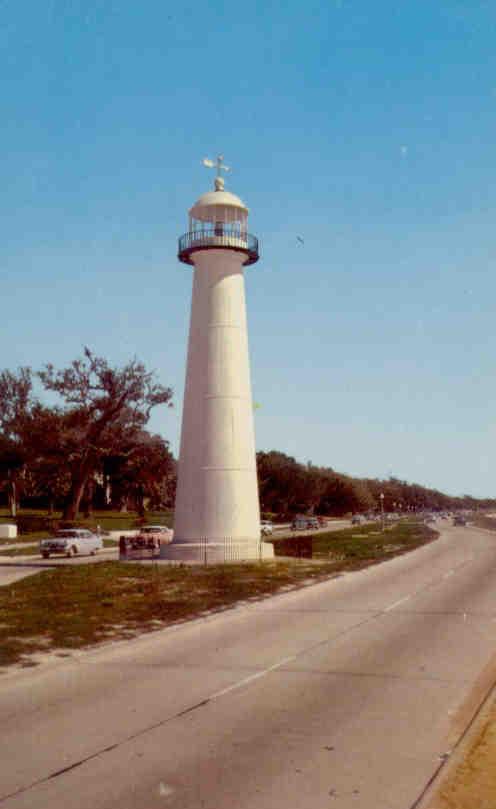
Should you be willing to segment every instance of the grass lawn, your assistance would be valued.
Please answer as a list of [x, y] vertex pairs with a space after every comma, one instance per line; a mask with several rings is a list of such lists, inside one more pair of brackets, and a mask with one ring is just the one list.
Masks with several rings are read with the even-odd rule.
[[405, 552], [432, 539], [439, 534], [423, 523], [405, 520], [388, 527], [382, 532], [379, 524], [375, 523], [367, 525], [349, 528], [316, 537], [313, 544], [313, 553], [315, 558], [324, 558], [329, 555], [338, 556], [345, 559], [360, 559], [373, 560], [386, 558], [391, 555]]
[[[104, 530], [122, 530], [135, 528], [138, 524], [139, 520], [136, 512], [130, 512], [94, 511], [92, 517], [87, 519], [81, 514], [76, 521], [78, 526], [93, 529], [98, 525]], [[146, 512], [145, 521], [149, 524], [159, 523], [172, 527], [173, 512], [170, 508], [162, 511], [152, 512]], [[61, 520], [63, 515], [59, 512], [49, 515], [47, 511], [31, 509], [19, 509], [19, 518], [52, 518], [56, 520]], [[10, 517], [8, 509], [0, 509], [0, 523], [12, 523], [16, 520]], [[39, 532], [43, 536], [47, 536], [47, 531]], [[30, 533], [25, 537], [32, 537]]]
[[17, 537], [8, 539], [0, 539], [0, 552], [1, 553], [2, 546], [12, 544], [25, 543], [38, 542], [41, 538], [46, 538], [48, 534], [47, 531], [39, 531], [35, 532], [32, 532], [28, 534], [18, 535]]
[[29, 546], [25, 548], [19, 548], [3, 550], [2, 551], [0, 547], [0, 562], [2, 558], [9, 558], [19, 556], [39, 556], [39, 549], [38, 545], [31, 547]]
[[[311, 539], [312, 558], [322, 561], [332, 561], [345, 563], [355, 560], [370, 562], [387, 558], [409, 550], [431, 540], [437, 533], [421, 522], [402, 520], [388, 527], [382, 533], [380, 524], [375, 523], [343, 529], [336, 531], [319, 533], [310, 538], [300, 537], [303, 546], [307, 539]], [[298, 545], [299, 535], [295, 533], [294, 537], [278, 539], [270, 538], [274, 545], [276, 555], [291, 554], [291, 548]]]
[[32, 665], [29, 655], [40, 650], [82, 648], [105, 640], [133, 637], [137, 634], [197, 616], [208, 610], [219, 609], [250, 598], [257, 598], [306, 581], [326, 578], [346, 570], [358, 569], [414, 548], [437, 537], [437, 533], [425, 525], [410, 523], [397, 525], [378, 537], [367, 526], [345, 531], [320, 535], [316, 540], [319, 556], [311, 560], [281, 560], [202, 567], [146, 565], [110, 561], [78, 566], [60, 566], [0, 588], [0, 667], [15, 663]]

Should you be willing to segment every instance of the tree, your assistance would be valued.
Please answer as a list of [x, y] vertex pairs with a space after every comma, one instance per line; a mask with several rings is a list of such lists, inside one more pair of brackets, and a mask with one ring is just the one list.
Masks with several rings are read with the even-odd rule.
[[50, 489], [52, 494], [67, 491], [64, 517], [70, 521], [76, 518], [86, 486], [92, 477], [100, 469], [104, 456], [120, 453], [122, 447], [133, 443], [148, 422], [152, 408], [164, 404], [171, 406], [172, 390], [157, 383], [153, 372], [147, 372], [143, 364], [134, 359], [121, 368], [111, 366], [104, 358], [97, 356], [86, 347], [82, 358], [75, 360], [66, 368], [57, 371], [51, 363], [35, 375], [41, 382], [45, 390], [58, 395], [60, 403], [50, 407], [44, 405], [33, 395], [33, 372], [28, 368], [21, 368], [16, 374], [6, 370], [0, 374], [0, 430], [3, 437], [15, 443], [27, 459], [32, 477], [38, 477], [36, 485]]
[[153, 408], [164, 403], [171, 407], [172, 390], [156, 382], [152, 372], [147, 372], [143, 364], [134, 359], [122, 368], [112, 368], [104, 358], [95, 356], [88, 348], [84, 348], [84, 357], [73, 361], [69, 367], [58, 371], [49, 363], [38, 375], [45, 389], [59, 394], [63, 404], [59, 411], [65, 423], [66, 435], [71, 451], [67, 460], [71, 475], [71, 485], [64, 513], [65, 519], [72, 520], [76, 518], [84, 491], [90, 477], [98, 468], [100, 462], [105, 455], [115, 453], [120, 443], [135, 437], [148, 421]]
[[69, 494], [71, 483], [71, 474], [66, 460], [74, 455], [74, 448], [70, 439], [70, 432], [67, 428], [65, 415], [59, 408], [55, 407], [48, 408], [37, 402], [31, 409], [29, 417], [25, 422], [26, 427], [23, 442], [26, 456], [28, 460], [26, 474], [26, 491], [32, 496], [41, 496], [47, 498], [50, 510], [54, 511], [55, 503], [64, 501]]
[[25, 455], [21, 447], [12, 439], [0, 434], [0, 486], [6, 486], [9, 506], [11, 516], [15, 518], [17, 511], [17, 505], [19, 490], [19, 476], [25, 462]]
[[158, 435], [153, 435], [142, 429], [135, 437], [134, 441], [121, 449], [121, 454], [105, 460], [104, 468], [111, 482], [111, 492], [112, 502], [118, 507], [126, 506], [130, 500], [140, 513], [144, 514], [145, 500], [153, 509], [172, 505], [174, 500], [176, 479], [176, 463], [170, 451], [168, 442]]
[[333, 473], [328, 476], [328, 480], [326, 488], [320, 502], [319, 509], [322, 513], [339, 516], [349, 512], [355, 512], [364, 511], [370, 508], [373, 503], [373, 499], [367, 487], [363, 481], [345, 475]]
[[301, 491], [301, 481], [304, 468], [291, 457], [277, 451], [257, 452], [257, 468], [261, 506], [262, 511], [286, 513], [291, 511], [300, 497]]
[[7, 370], [0, 373], [0, 432], [5, 439], [18, 440], [26, 417], [28, 416], [34, 403], [32, 377], [32, 373], [30, 367], [21, 367], [16, 374]]

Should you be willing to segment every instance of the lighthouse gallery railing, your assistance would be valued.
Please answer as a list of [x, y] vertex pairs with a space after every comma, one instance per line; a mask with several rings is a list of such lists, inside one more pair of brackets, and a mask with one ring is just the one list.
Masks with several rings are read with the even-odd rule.
[[243, 263], [247, 265], [255, 263], [259, 257], [259, 246], [258, 239], [253, 235], [235, 228], [228, 224], [222, 223], [217, 223], [207, 227], [186, 233], [179, 238], [178, 251], [178, 258], [185, 263], [192, 264], [191, 255], [197, 250], [225, 248], [247, 253], [247, 260]]

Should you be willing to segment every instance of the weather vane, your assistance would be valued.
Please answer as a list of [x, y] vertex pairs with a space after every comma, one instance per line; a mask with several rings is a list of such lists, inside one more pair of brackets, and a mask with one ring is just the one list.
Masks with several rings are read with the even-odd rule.
[[221, 173], [223, 171], [227, 172], [231, 170], [230, 167], [223, 164], [224, 155], [219, 155], [215, 162], [208, 158], [203, 159], [203, 165], [209, 168], [216, 168], [216, 175], [214, 183], [216, 191], [222, 191], [224, 188], [224, 179]]

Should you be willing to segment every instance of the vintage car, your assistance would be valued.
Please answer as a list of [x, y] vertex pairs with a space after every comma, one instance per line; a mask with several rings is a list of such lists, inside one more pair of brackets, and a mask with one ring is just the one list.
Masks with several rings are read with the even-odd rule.
[[119, 542], [120, 558], [138, 558], [158, 555], [161, 544], [167, 544], [171, 542], [173, 534], [172, 530], [165, 526], [159, 525], [145, 525], [137, 533], [132, 536], [121, 536]]
[[166, 544], [171, 542], [173, 533], [171, 529], [166, 526], [158, 525], [146, 525], [141, 528], [138, 534], [138, 537], [147, 539], [154, 538], [158, 540], [160, 544]]
[[103, 542], [100, 536], [87, 529], [63, 529], [56, 531], [54, 536], [40, 540], [40, 552], [44, 559], [53, 554], [63, 554], [68, 557], [83, 554], [95, 555], [97, 551], [103, 548]]

